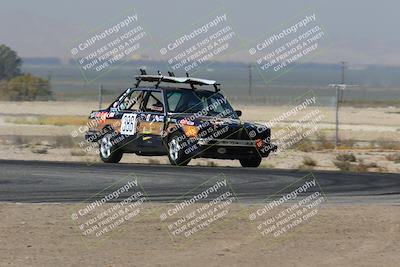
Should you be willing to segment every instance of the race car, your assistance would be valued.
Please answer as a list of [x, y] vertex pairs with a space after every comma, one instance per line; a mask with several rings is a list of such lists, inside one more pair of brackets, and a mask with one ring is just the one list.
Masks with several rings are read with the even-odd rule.
[[[259, 167], [263, 157], [268, 157], [271, 151], [275, 151], [277, 147], [270, 142], [271, 130], [265, 125], [243, 122], [239, 118], [243, 112], [234, 109], [220, 91], [219, 85], [216, 81], [189, 77], [176, 77], [170, 71], [168, 77], [160, 74], [154, 75], [148, 75], [145, 70], [140, 70], [141, 74], [135, 77], [136, 81], [135, 87], [126, 89], [107, 109], [92, 111], [89, 117], [89, 128], [85, 136], [87, 142], [97, 142], [99, 146], [99, 154], [102, 161], [106, 163], [118, 163], [124, 154], [129, 153], [145, 156], [156, 156], [167, 155], [172, 165], [186, 166], [192, 158], [206, 158], [239, 160], [242, 167]], [[151, 84], [146, 86], [140, 86], [145, 82]], [[204, 86], [208, 86], [208, 89], [200, 89]]]

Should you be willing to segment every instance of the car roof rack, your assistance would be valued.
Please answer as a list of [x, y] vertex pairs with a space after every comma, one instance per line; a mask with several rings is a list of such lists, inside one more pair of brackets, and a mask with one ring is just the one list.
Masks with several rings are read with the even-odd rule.
[[213, 80], [209, 80], [205, 79], [191, 77], [190, 78], [188, 73], [186, 73], [186, 77], [175, 77], [175, 73], [168, 71], [169, 76], [167, 76], [161, 75], [160, 71], [159, 70], [157, 75], [148, 75], [144, 69], [140, 69], [141, 74], [136, 76], [135, 77], [136, 81], [135, 85], [136, 89], [142, 81], [145, 82], [156, 82], [155, 87], [158, 88], [158, 87], [161, 82], [172, 83], [177, 83], [190, 84], [190, 85], [192, 89], [196, 89], [195, 85], [203, 86], [204, 85], [212, 85], [214, 88], [216, 93], [217, 92], [221, 90], [218, 87], [220, 84]]

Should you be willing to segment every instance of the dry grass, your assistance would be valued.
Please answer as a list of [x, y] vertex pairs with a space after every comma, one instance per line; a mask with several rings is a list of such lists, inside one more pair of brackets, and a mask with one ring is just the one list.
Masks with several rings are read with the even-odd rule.
[[19, 124], [40, 125], [45, 125], [64, 126], [69, 125], [78, 126], [85, 125], [88, 121], [87, 117], [81, 116], [33, 116], [35, 117], [29, 116], [25, 116], [23, 117], [19, 117], [15, 118], [11, 117], [6, 118], [5, 121], [9, 123]]
[[149, 164], [155, 165], [159, 165], [160, 163], [161, 162], [157, 159], [150, 158], [147, 160]]
[[72, 149], [70, 153], [72, 157], [73, 156], [85, 156], [86, 154], [86, 152], [82, 149]]
[[307, 138], [305, 138], [297, 145], [296, 149], [297, 149], [304, 152], [310, 152], [316, 150], [315, 147], [315, 146], [311, 140]]
[[373, 146], [377, 148], [392, 150], [400, 150], [400, 144], [399, 142], [385, 141], [375, 141], [374, 143], [373, 141]]
[[310, 140], [309, 138], [303, 138], [303, 140], [299, 142], [299, 143], [296, 148], [297, 149], [304, 152], [318, 151], [328, 149], [332, 149], [335, 147], [334, 143], [330, 140], [329, 140], [325, 134], [321, 132], [316, 135], [316, 137], [315, 141]]

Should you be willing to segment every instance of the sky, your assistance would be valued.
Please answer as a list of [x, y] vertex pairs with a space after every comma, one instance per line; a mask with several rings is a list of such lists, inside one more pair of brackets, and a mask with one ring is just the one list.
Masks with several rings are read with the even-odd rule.
[[[127, 10], [134, 9], [155, 44], [162, 43], [171, 36], [188, 31], [189, 28], [216, 11], [228, 14], [230, 24], [239, 35], [242, 43], [247, 44], [246, 48], [226, 58], [227, 60], [245, 62], [250, 60], [247, 49], [276, 29], [280, 29], [304, 13], [315, 14], [319, 23], [329, 38], [329, 42], [316, 57], [306, 59], [313, 62], [334, 63], [344, 60], [356, 65], [376, 64], [381, 65], [400, 65], [400, 53], [396, 52], [400, 40], [398, 14], [400, 2], [385, 0], [378, 1], [364, 0], [341, 0], [331, 1], [325, 0], [261, 1], [217, 0], [188, 1], [170, 0], [166, 1], [106, 0], [65, 1], [55, 0], [0, 0], [0, 44], [5, 44], [15, 50], [22, 57], [56, 57], [67, 59], [71, 57], [70, 47], [74, 40], [89, 37], [92, 30], [111, 25], [110, 21], [123, 16]], [[153, 59], [159, 59], [159, 53], [149, 56]]]

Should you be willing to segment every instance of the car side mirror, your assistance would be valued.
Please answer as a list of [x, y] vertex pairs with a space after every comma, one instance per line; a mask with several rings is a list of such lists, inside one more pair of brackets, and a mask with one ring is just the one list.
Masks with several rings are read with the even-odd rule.
[[240, 110], [236, 110], [235, 112], [239, 118], [240, 117], [242, 116], [242, 111]]

